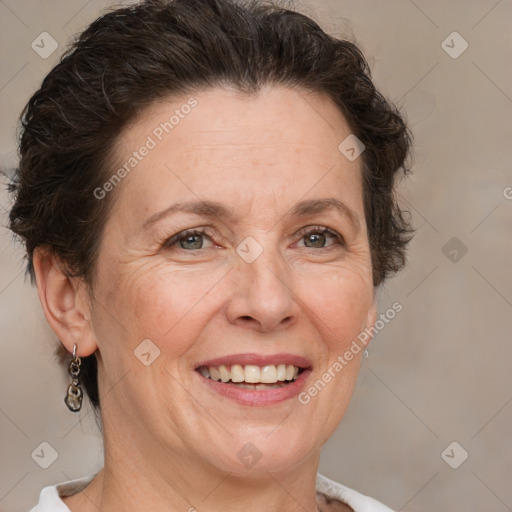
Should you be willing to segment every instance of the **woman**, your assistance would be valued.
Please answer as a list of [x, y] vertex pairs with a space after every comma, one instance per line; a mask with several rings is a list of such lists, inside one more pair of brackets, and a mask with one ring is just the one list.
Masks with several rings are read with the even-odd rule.
[[79, 412], [85, 392], [100, 415], [106, 464], [96, 475], [44, 489], [34, 511], [145, 510], [230, 511], [389, 511], [388, 507], [318, 474], [320, 450], [344, 416], [367, 341], [359, 334], [372, 331], [376, 318], [375, 291], [389, 275], [402, 267], [410, 231], [392, 195], [397, 174], [404, 171], [411, 136], [397, 111], [375, 90], [364, 58], [354, 44], [327, 36], [311, 19], [291, 11], [259, 3], [243, 4], [224, 0], [148, 1], [109, 13], [91, 24], [46, 78], [25, 109], [10, 228], [26, 243], [29, 272], [35, 281], [45, 316], [69, 357], [70, 382], [64, 401], [70, 410]]

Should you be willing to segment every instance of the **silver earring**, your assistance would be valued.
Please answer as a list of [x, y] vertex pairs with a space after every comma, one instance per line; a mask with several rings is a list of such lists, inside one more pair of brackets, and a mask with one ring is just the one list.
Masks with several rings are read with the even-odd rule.
[[369, 352], [366, 348], [363, 353], [364, 358], [369, 358]]
[[67, 394], [64, 400], [69, 410], [73, 412], [79, 412], [81, 408], [83, 394], [79, 384], [79, 378], [81, 363], [81, 358], [76, 356], [77, 346], [73, 345], [73, 358], [69, 365], [69, 373], [72, 378], [71, 384], [68, 387]]

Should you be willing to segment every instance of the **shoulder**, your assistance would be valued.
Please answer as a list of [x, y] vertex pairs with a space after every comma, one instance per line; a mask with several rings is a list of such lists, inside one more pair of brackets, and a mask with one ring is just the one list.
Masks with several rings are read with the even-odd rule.
[[328, 478], [318, 473], [316, 485], [317, 493], [322, 494], [325, 498], [326, 505], [330, 506], [329, 511], [340, 512], [348, 509], [338, 508], [331, 506], [329, 502], [336, 501], [349, 506], [354, 512], [393, 512], [393, 510], [387, 507], [373, 498], [364, 495]]
[[70, 512], [70, 509], [66, 506], [61, 498], [72, 495], [81, 491], [92, 481], [95, 475], [94, 474], [79, 479], [67, 481], [60, 484], [43, 488], [40, 494], [38, 504], [28, 512]]

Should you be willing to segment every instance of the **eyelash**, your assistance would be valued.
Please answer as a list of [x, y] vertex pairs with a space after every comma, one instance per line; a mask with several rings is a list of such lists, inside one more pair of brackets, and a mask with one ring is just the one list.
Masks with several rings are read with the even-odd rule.
[[[333, 237], [341, 247], [346, 247], [346, 243], [342, 235], [335, 231], [324, 226], [309, 226], [298, 231], [295, 235], [302, 239], [308, 235], [315, 234], [327, 234]], [[211, 239], [213, 237], [213, 233], [205, 228], [197, 228], [195, 229], [185, 230], [173, 236], [164, 242], [163, 247], [165, 249], [170, 249], [182, 239], [191, 236], [205, 236]], [[178, 248], [184, 251], [191, 252], [197, 251], [202, 249], [191, 250], [189, 249]], [[331, 246], [317, 248], [320, 249], [328, 250]], [[309, 247], [302, 247], [307, 249]]]
[[[192, 229], [183, 231], [173, 236], [164, 242], [163, 247], [165, 249], [169, 249], [173, 247], [176, 243], [180, 241], [180, 239], [185, 238], [189, 236], [193, 236], [197, 235], [202, 236], [206, 235], [207, 237], [211, 239], [213, 235], [207, 229], [203, 228], [198, 228], [196, 229]], [[186, 249], [178, 248], [186, 251]], [[189, 250], [188, 250], [188, 252], [194, 252]]]
[[[326, 234], [331, 236], [337, 241], [340, 246], [345, 247], [346, 245], [345, 241], [342, 235], [335, 231], [324, 226], [308, 226], [308, 227], [301, 229], [297, 234], [301, 240], [308, 235], [315, 234]], [[325, 247], [318, 248], [326, 250], [333, 246], [329, 246]]]

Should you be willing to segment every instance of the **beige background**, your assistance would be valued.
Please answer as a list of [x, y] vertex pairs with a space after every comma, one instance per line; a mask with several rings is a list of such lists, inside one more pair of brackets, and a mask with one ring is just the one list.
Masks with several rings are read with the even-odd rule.
[[[324, 474], [377, 498], [399, 511], [512, 511], [512, 377], [511, 366], [512, 270], [512, 199], [512, 141], [512, 46], [511, 42], [512, 2], [505, 0], [389, 0], [320, 0], [308, 3], [327, 29], [354, 37], [370, 60], [376, 82], [383, 92], [406, 109], [415, 137], [414, 175], [401, 187], [402, 202], [410, 208], [418, 231], [412, 244], [408, 269], [385, 285], [378, 296], [381, 312], [398, 300], [404, 310], [377, 335], [364, 364], [354, 397], [344, 420], [324, 449], [320, 469]], [[79, 417], [66, 411], [62, 401], [68, 379], [53, 358], [54, 338], [45, 323], [35, 291], [24, 278], [20, 249], [14, 246], [7, 230], [0, 230], [0, 320], [2, 355], [0, 363], [0, 511], [26, 512], [36, 502], [40, 487], [96, 471], [102, 460], [101, 447], [94, 421], [87, 408]], [[23, 106], [60, 55], [72, 34], [82, 29], [112, 2], [105, 0], [0, 0], [1, 75], [0, 80], [1, 129], [0, 148], [2, 170], [14, 164], [16, 119]], [[31, 42], [44, 30], [59, 42], [58, 50], [45, 60], [31, 49]], [[41, 468], [30, 455], [44, 441], [57, 451], [58, 457], [48, 469]], [[452, 58], [440, 44], [456, 30], [470, 46], [457, 58]], [[457, 469], [452, 469], [440, 455], [452, 441], [459, 443], [446, 459], [455, 464], [466, 450], [470, 457]], [[2, 226], [7, 222], [8, 199], [3, 189], [0, 195]], [[452, 53], [462, 48], [460, 39], [447, 39]]]

